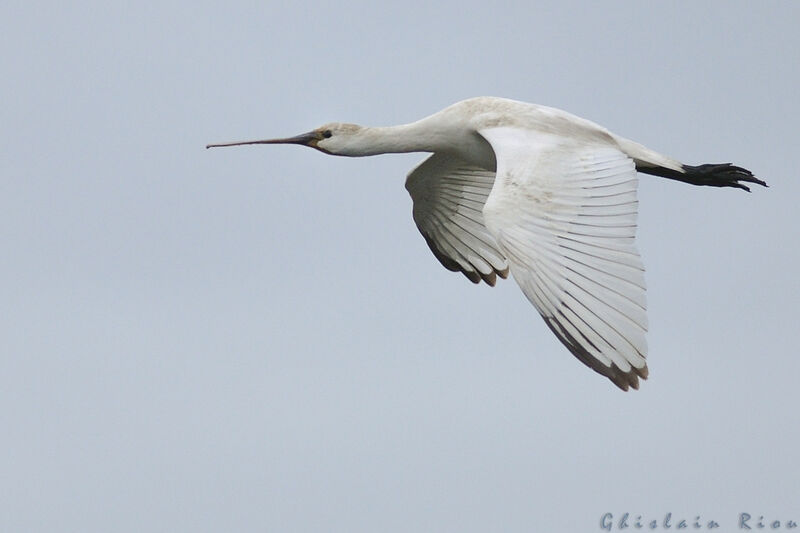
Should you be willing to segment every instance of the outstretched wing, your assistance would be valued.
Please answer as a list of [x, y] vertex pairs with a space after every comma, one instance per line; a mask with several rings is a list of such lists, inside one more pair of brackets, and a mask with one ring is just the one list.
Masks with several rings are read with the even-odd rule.
[[413, 219], [433, 253], [446, 268], [452, 271], [460, 271], [474, 283], [479, 283], [481, 279], [493, 287], [497, 274], [504, 278], [508, 275], [508, 264], [493, 238], [484, 225], [482, 209], [494, 183], [494, 173], [468, 164], [456, 157], [435, 153], [410, 172], [405, 183], [413, 201]]
[[638, 377], [647, 378], [645, 333], [647, 329], [644, 270], [634, 242], [637, 216], [637, 175], [633, 161], [616, 147], [589, 140], [579, 140], [515, 128], [499, 127], [480, 131], [493, 147], [497, 161], [497, 178], [483, 211], [486, 224], [504, 255], [508, 258], [513, 276], [550, 328], [578, 359], [625, 390], [630, 386], [638, 389]]

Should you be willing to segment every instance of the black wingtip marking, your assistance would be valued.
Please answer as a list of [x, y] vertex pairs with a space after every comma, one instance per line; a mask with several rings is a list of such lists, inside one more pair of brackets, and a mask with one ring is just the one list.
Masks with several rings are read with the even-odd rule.
[[488, 274], [479, 273], [484, 282], [490, 286], [494, 287], [496, 283], [497, 277], [495, 271], [493, 271]]
[[752, 172], [744, 168], [728, 163], [723, 164], [682, 165], [683, 172], [663, 167], [641, 166], [637, 167], [638, 171], [644, 173], [675, 180], [699, 186], [729, 187], [738, 188], [750, 192], [750, 188], [745, 183], [757, 184], [768, 188], [766, 182], [754, 176]]
[[477, 269], [473, 270], [465, 270], [459, 263], [440, 251], [435, 241], [423, 232], [423, 236], [427, 244], [434, 255], [445, 268], [453, 272], [460, 272], [474, 284], [479, 284], [481, 280], [492, 287], [496, 285], [497, 275], [504, 279], [508, 277], [508, 268], [501, 271], [496, 270], [488, 274], [480, 273]]
[[[626, 392], [631, 388], [639, 390], [639, 378], [646, 380], [649, 374], [647, 366], [640, 368], [631, 367], [629, 371], [625, 372], [614, 363], [609, 368], [593, 356], [565, 329], [560, 326], [556, 320], [551, 317], [543, 317], [546, 324], [575, 357], [581, 362], [596, 372], [606, 377], [620, 389]], [[588, 339], [584, 339], [588, 344], [592, 344]], [[567, 320], [566, 316], [562, 315], [563, 320]]]

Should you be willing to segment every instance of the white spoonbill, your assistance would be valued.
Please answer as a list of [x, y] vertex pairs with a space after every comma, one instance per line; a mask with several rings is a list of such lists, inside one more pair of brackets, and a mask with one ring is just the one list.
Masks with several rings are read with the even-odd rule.
[[637, 171], [695, 185], [748, 189], [747, 182], [767, 186], [748, 170], [728, 163], [688, 166], [615, 134], [592, 122], [554, 108], [493, 97], [480, 97], [461, 101], [414, 123], [388, 127], [370, 127], [334, 122], [295, 137], [208, 145], [207, 148], [251, 144], [300, 144], [328, 154], [357, 157], [388, 153], [431, 152], [430, 156], [408, 174], [405, 185], [413, 201], [413, 218], [434, 255], [448, 270], [461, 272], [474, 283], [495, 284], [497, 275], [505, 279], [509, 271], [549, 327], [576, 358], [624, 390], [639, 387], [638, 378], [646, 379], [647, 327], [644, 268], [634, 242], [637, 213]]

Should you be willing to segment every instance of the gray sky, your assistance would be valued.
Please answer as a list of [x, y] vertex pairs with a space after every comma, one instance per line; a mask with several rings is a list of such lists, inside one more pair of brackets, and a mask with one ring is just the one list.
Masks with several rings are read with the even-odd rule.
[[[797, 211], [800, 69], [800, 4], [793, 2], [629, 2], [449, 3], [167, 2], [135, 7], [11, 1], [0, 7], [0, 153], [0, 288], [5, 305], [0, 332], [0, 530], [26, 532], [361, 532], [598, 531], [602, 513], [713, 519], [732, 531], [738, 512], [800, 522], [797, 482], [800, 368], [794, 342], [800, 296]], [[704, 188], [641, 176], [639, 246], [647, 269], [651, 376], [639, 392], [623, 393], [575, 360], [556, 340], [512, 281], [478, 287], [439, 266], [414, 226], [403, 176], [424, 156], [415, 154], [359, 159], [333, 158], [299, 147], [255, 147], [205, 151], [208, 142], [295, 134], [333, 120], [383, 125], [414, 121], [462, 98], [494, 94], [563, 108], [687, 163], [734, 162], [756, 171], [772, 188], [753, 192]]]

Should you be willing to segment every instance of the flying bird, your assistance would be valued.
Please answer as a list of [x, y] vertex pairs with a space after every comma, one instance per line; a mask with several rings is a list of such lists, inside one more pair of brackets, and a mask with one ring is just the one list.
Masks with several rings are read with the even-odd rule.
[[510, 272], [547, 325], [575, 357], [623, 390], [638, 389], [639, 378], [647, 379], [646, 310], [644, 268], [635, 244], [638, 172], [700, 186], [731, 187], [750, 191], [748, 184], [767, 185], [748, 170], [729, 164], [686, 165], [617, 135], [592, 122], [555, 108], [493, 97], [480, 97], [461, 101], [414, 123], [387, 127], [371, 127], [335, 122], [293, 137], [209, 145], [205, 148], [253, 144], [297, 144], [311, 147], [327, 154], [356, 157], [390, 153], [425, 152], [432, 154], [408, 174], [405, 185], [413, 201], [413, 219], [434, 255], [446, 269], [463, 273], [470, 281], [494, 286], [497, 277], [506, 278]]

